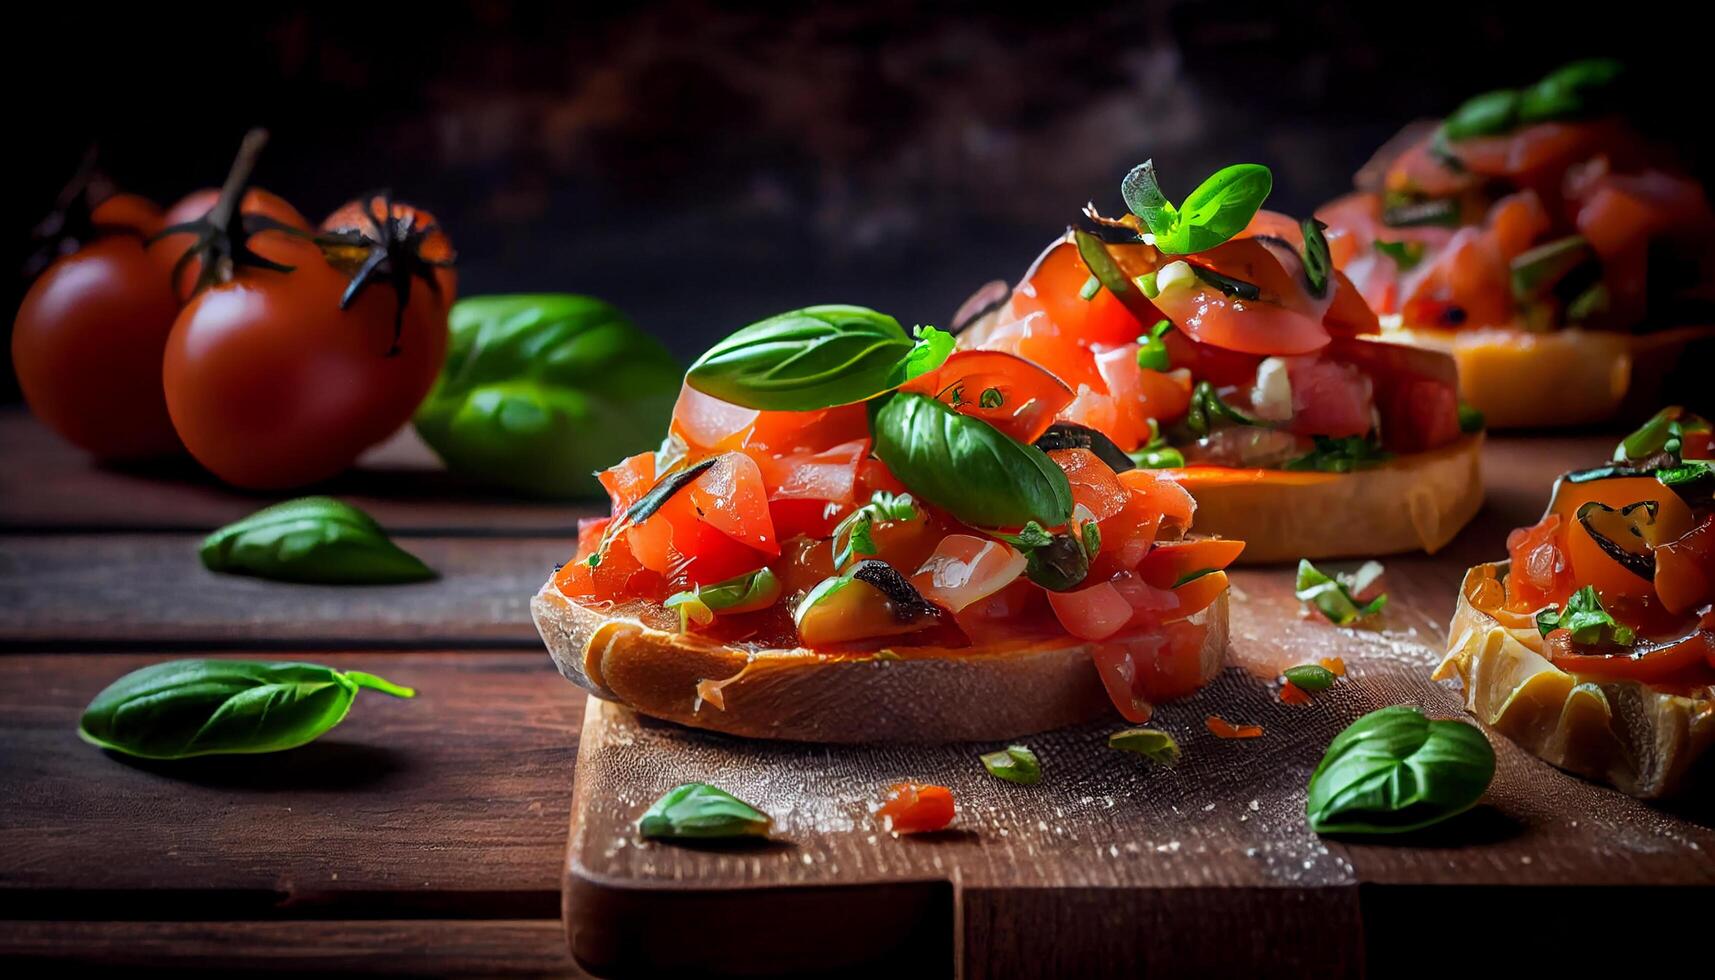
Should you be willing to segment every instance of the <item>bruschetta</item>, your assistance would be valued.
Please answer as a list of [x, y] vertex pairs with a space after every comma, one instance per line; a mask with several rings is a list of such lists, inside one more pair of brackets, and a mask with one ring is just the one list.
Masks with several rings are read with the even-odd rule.
[[1459, 681], [1467, 708], [1481, 720], [1555, 766], [1610, 784], [1633, 796], [1650, 798], [1676, 794], [1715, 738], [1715, 505], [1715, 471], [1707, 422], [1671, 408], [1622, 443], [1611, 465], [1565, 474], [1556, 484], [1543, 521], [1510, 535], [1508, 561], [1476, 566], [1465, 576], [1449, 633], [1448, 652], [1433, 676]]
[[1479, 94], [1440, 122], [1414, 124], [1360, 171], [1358, 191], [1320, 208], [1332, 259], [1380, 316], [1391, 337], [1450, 353], [1458, 361], [1463, 395], [1495, 427], [1577, 426], [1598, 422], [1659, 401], [1659, 383], [1691, 345], [1704, 356], [1715, 350], [1708, 284], [1715, 262], [1715, 220], [1702, 187], [1623, 119], [1625, 76], [1617, 62], [1597, 58], [1566, 65], [1527, 87]]
[[576, 551], [545, 583], [531, 604], [536, 624], [561, 673], [587, 690], [655, 717], [735, 735], [820, 742], [947, 741], [1007, 738], [1118, 714], [1136, 723], [1147, 719], [1155, 702], [1190, 694], [1215, 676], [1226, 648], [1226, 568], [1245, 547], [1239, 540], [1189, 537], [1196, 503], [1183, 486], [1158, 471], [1113, 468], [1092, 448], [1062, 439], [1041, 399], [1061, 383], [1040, 368], [1010, 355], [955, 353], [945, 332], [920, 327], [914, 340], [892, 318], [863, 308], [829, 306], [783, 313], [733, 334], [692, 366], [661, 450], [627, 458], [598, 475], [611, 497], [611, 515], [582, 522]]

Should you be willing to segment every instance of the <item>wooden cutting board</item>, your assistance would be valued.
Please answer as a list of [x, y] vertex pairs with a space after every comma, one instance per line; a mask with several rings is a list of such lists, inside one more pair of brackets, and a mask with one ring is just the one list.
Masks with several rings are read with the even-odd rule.
[[[1174, 733], [1185, 754], [1172, 770], [1105, 746], [1120, 720], [1023, 739], [1043, 760], [1043, 781], [1018, 787], [987, 776], [976, 756], [999, 745], [834, 747], [745, 741], [678, 728], [592, 698], [580, 746], [564, 884], [567, 938], [578, 961], [596, 975], [646, 975], [694, 967], [698, 976], [841, 972], [906, 976], [1387, 976], [1422, 972], [1427, 948], [1489, 946], [1481, 962], [1584, 967], [1627, 945], [1559, 940], [1581, 921], [1646, 923], [1656, 937], [1703, 916], [1715, 881], [1715, 797], [1653, 807], [1555, 770], [1494, 735], [1499, 771], [1482, 805], [1441, 827], [1400, 840], [1319, 838], [1304, 820], [1305, 783], [1332, 736], [1360, 714], [1388, 704], [1412, 703], [1439, 717], [1461, 714], [1456, 692], [1429, 680], [1464, 567], [1501, 553], [1507, 528], [1536, 520], [1554, 474], [1603, 454], [1612, 440], [1493, 441], [1485, 458], [1490, 505], [1448, 552], [1387, 561], [1391, 603], [1377, 624], [1346, 630], [1301, 615], [1288, 568], [1235, 573], [1230, 667], [1197, 697], [1160, 707], [1152, 724]], [[634, 821], [664, 791], [684, 781], [712, 781], [774, 816], [774, 840], [753, 846], [672, 846], [638, 840]], [[888, 784], [910, 778], [951, 786], [960, 811], [950, 831], [900, 839], [880, 831], [869, 810]], [[1346, 659], [1349, 678], [1305, 707], [1280, 703], [1273, 681], [1282, 667], [1333, 655]], [[1218, 740], [1203, 727], [1208, 714], [1264, 726], [1261, 739]]]

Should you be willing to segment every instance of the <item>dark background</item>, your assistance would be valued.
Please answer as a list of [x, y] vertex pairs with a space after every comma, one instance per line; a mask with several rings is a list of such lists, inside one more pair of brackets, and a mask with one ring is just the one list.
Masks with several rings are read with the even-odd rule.
[[[3, 40], [14, 181], [6, 199], [6, 260], [21, 266], [32, 228], [91, 141], [120, 185], [163, 202], [220, 181], [244, 129], [262, 123], [274, 133], [256, 178], [316, 220], [355, 193], [385, 186], [437, 213], [460, 249], [461, 293], [567, 289], [609, 298], [688, 360], [721, 334], [773, 312], [815, 302], [862, 302], [912, 322], [943, 322], [972, 288], [993, 277], [1015, 278], [1087, 198], [1116, 211], [1118, 178], [1132, 165], [1152, 155], [1176, 197], [1226, 162], [1261, 161], [1275, 170], [1274, 208], [1302, 213], [1348, 188], [1352, 172], [1405, 121], [1445, 112], [1478, 90], [1527, 83], [1561, 62], [1597, 53], [1621, 56], [1649, 80], [1640, 110], [1702, 166], [1710, 91], [1707, 41], [1662, 5], [1164, 2], [1109, 6], [1059, 2], [1012, 8], [994, 4], [722, 5], [691, 0], [653, 4], [527, 4], [494, 1], [452, 4], [130, 5], [122, 10], [68, 3], [18, 16]], [[13, 276], [7, 297], [14, 310], [25, 284]], [[17, 397], [8, 363], [0, 399]]]

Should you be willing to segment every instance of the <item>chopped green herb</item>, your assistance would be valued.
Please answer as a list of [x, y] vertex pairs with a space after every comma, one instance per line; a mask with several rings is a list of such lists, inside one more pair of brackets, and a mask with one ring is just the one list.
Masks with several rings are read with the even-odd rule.
[[1545, 636], [1559, 628], [1570, 631], [1572, 643], [1582, 645], [1610, 645], [1631, 646], [1636, 640], [1635, 632], [1630, 628], [1616, 622], [1604, 608], [1593, 586], [1585, 586], [1572, 594], [1563, 607], [1550, 606], [1536, 614], [1536, 623], [1540, 633]]
[[1151, 728], [1135, 728], [1113, 733], [1107, 742], [1111, 748], [1141, 755], [1163, 765], [1172, 766], [1181, 758], [1181, 751], [1175, 739], [1167, 732]]
[[1393, 454], [1382, 450], [1373, 436], [1336, 438], [1315, 436], [1313, 450], [1286, 462], [1282, 468], [1288, 470], [1305, 470], [1344, 473], [1381, 464], [1393, 458]]
[[1304, 239], [1304, 247], [1302, 255], [1305, 276], [1313, 295], [1321, 297], [1326, 295], [1332, 268], [1332, 261], [1323, 231], [1327, 226], [1311, 216], [1302, 220], [1301, 227]]
[[1325, 667], [1317, 664], [1302, 664], [1284, 669], [1282, 676], [1296, 687], [1308, 692], [1319, 692], [1329, 689], [1335, 683], [1336, 675]]
[[1354, 589], [1345, 581], [1326, 575], [1306, 559], [1300, 559], [1295, 584], [1295, 595], [1300, 601], [1312, 604], [1334, 625], [1347, 626], [1380, 612], [1386, 606], [1387, 596], [1383, 594], [1360, 606], [1354, 598]]
[[1086, 280], [1079, 292], [1080, 298], [1086, 301], [1092, 300], [1100, 289], [1101, 284], [1099, 279], [1095, 276], [1091, 274]]
[[1037, 522], [1033, 520], [1028, 522], [1017, 534], [1011, 535], [997, 532], [996, 537], [1008, 542], [1021, 550], [1026, 550], [1045, 546], [1052, 541], [1053, 536]]
[[1400, 272], [1410, 271], [1421, 262], [1425, 254], [1425, 245], [1421, 242], [1395, 241], [1378, 240], [1373, 243], [1376, 250], [1392, 259]]
[[1093, 558], [1099, 553], [1101, 544], [1101, 533], [1097, 522], [1092, 520], [1084, 523], [1082, 529], [1082, 542], [1086, 553]]
[[1170, 370], [1170, 358], [1164, 339], [1165, 335], [1173, 329], [1172, 323], [1163, 318], [1151, 328], [1148, 333], [1138, 338], [1137, 361], [1140, 367], [1149, 370], [1164, 372]]
[[1193, 433], [1200, 436], [1207, 435], [1216, 425], [1218, 419], [1238, 425], [1268, 427], [1268, 423], [1238, 410], [1222, 400], [1211, 381], [1201, 381], [1194, 386], [1184, 426]]
[[1385, 202], [1382, 217], [1383, 224], [1389, 227], [1409, 227], [1433, 225], [1453, 227], [1459, 223], [1460, 211], [1458, 201], [1451, 199], [1421, 199], [1390, 194]]
[[979, 757], [986, 770], [992, 775], [1000, 779], [1024, 785], [1033, 785], [1041, 780], [1041, 770], [1039, 760], [1032, 750], [1022, 745], [1012, 745], [1005, 749], [983, 754]]
[[1003, 393], [997, 388], [992, 387], [983, 389], [979, 397], [979, 406], [986, 409], [993, 409], [1002, 407], [1005, 400]]
[[896, 495], [887, 491], [875, 491], [870, 502], [858, 508], [844, 518], [835, 528], [832, 535], [834, 565], [837, 570], [856, 557], [865, 557], [877, 554], [878, 549], [873, 539], [873, 524], [877, 521], [907, 521], [916, 519], [918, 512], [911, 494], [906, 493]]

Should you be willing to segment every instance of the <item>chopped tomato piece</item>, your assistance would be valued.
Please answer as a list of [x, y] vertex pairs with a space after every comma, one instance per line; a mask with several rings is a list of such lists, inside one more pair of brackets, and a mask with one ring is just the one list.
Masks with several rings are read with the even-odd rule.
[[1073, 392], [1055, 375], [1023, 357], [998, 350], [966, 350], [953, 353], [940, 368], [912, 381], [905, 389], [931, 395], [967, 415], [980, 418], [1021, 442], [1034, 442], [1073, 399]]
[[884, 830], [899, 834], [931, 832], [945, 829], [954, 819], [956, 811], [954, 798], [951, 790], [944, 786], [908, 782], [891, 785], [876, 814]]
[[633, 598], [658, 599], [665, 598], [663, 579], [660, 574], [641, 565], [633, 555], [625, 540], [621, 538], [609, 542], [599, 563], [592, 567], [585, 556], [562, 566], [554, 575], [555, 587], [569, 598], [593, 602], [616, 601]]
[[1570, 633], [1564, 629], [1552, 631], [1545, 640], [1545, 653], [1556, 666], [1571, 673], [1597, 677], [1627, 679], [1655, 685], [1715, 683], [1715, 635], [1709, 628], [1700, 626], [1688, 635], [1662, 643], [1640, 644], [1634, 649], [1620, 649], [1608, 655], [1583, 652], [1583, 648], [1571, 642]]
[[935, 551], [911, 577], [911, 582], [925, 598], [955, 613], [998, 592], [1015, 581], [1024, 573], [1027, 562], [1025, 556], [1004, 542], [963, 534], [951, 534], [942, 539]]
[[1100, 522], [1122, 510], [1130, 498], [1130, 493], [1120, 482], [1113, 470], [1087, 449], [1073, 448], [1049, 452], [1049, 457], [1066, 475], [1071, 487], [1074, 506], [1081, 505], [1091, 512], [1090, 518]]
[[1150, 586], [1160, 589], [1172, 589], [1185, 583], [1185, 579], [1195, 573], [1226, 569], [1244, 549], [1244, 542], [1230, 539], [1207, 538], [1158, 543], [1151, 549], [1137, 567], [1138, 576]]
[[1105, 390], [1090, 350], [1040, 311], [1000, 326], [983, 344], [981, 349], [1010, 353], [1042, 367], [1075, 391], [1083, 384]]
[[1154, 301], [1168, 319], [1194, 341], [1233, 351], [1264, 355], [1286, 355], [1310, 353], [1327, 345], [1330, 337], [1318, 314], [1296, 310], [1260, 300], [1243, 300], [1228, 296], [1213, 287], [1198, 284], [1164, 290]]
[[686, 384], [682, 389], [671, 420], [670, 433], [684, 441], [694, 456], [701, 456], [737, 448], [742, 445], [759, 414], [758, 410], [742, 408], [705, 394]]
[[860, 403], [807, 412], [768, 411], [758, 412], [743, 441], [743, 448], [757, 458], [798, 454], [813, 454], [858, 441], [867, 441], [870, 437], [866, 407]]
[[1118, 474], [1119, 482], [1138, 494], [1142, 494], [1153, 511], [1162, 517], [1161, 528], [1175, 528], [1174, 536], [1190, 526], [1196, 505], [1190, 493], [1172, 478], [1158, 471], [1145, 469], [1135, 469]]
[[1399, 453], [1421, 452], [1456, 442], [1463, 434], [1460, 426], [1457, 391], [1452, 385], [1425, 379], [1400, 379], [1383, 389], [1379, 398], [1384, 448]]
[[628, 458], [597, 474], [599, 480], [608, 491], [613, 515], [621, 514], [652, 487], [656, 480], [655, 453], [645, 452]]
[[1130, 343], [1095, 353], [1097, 369], [1112, 400], [1114, 417], [1112, 427], [1100, 430], [1128, 452], [1147, 442], [1152, 433], [1150, 419], [1165, 422], [1183, 417], [1189, 405], [1192, 388], [1192, 373], [1187, 370], [1160, 371], [1142, 368], [1137, 361], [1138, 343]]
[[[1012, 304], [1014, 314], [1022, 317], [1038, 310], [1072, 339], [1087, 344], [1121, 344], [1135, 340], [1154, 319], [1144, 322], [1127, 305], [1104, 287], [1086, 301], [1081, 293], [1091, 274], [1073, 242], [1063, 241], [1052, 246], [1042, 255], [1015, 292]], [[1137, 309], [1148, 313], [1151, 305], [1138, 294], [1131, 297]], [[1125, 249], [1116, 249], [1116, 259], [1126, 257]]]
[[1227, 739], [1244, 739], [1260, 737], [1264, 734], [1264, 730], [1261, 726], [1253, 724], [1234, 724], [1216, 715], [1211, 714], [1206, 717], [1205, 724], [1208, 730], [1218, 738]]
[[1287, 704], [1298, 706], [1309, 704], [1311, 700], [1310, 694], [1289, 681], [1283, 684], [1278, 694], [1280, 702]]
[[867, 437], [843, 443], [822, 451], [805, 451], [758, 461], [768, 486], [772, 488], [768, 493], [769, 500], [800, 499], [832, 502], [844, 505], [856, 504], [856, 483], [859, 464], [869, 454], [871, 443]]
[[1320, 665], [1329, 671], [1337, 677], [1342, 677], [1346, 676], [1347, 668], [1345, 662], [1342, 657], [1334, 656], [1336, 657], [1323, 658], [1319, 661]]
[[584, 558], [594, 551], [612, 520], [611, 516], [597, 518], [579, 518], [578, 523], [578, 541], [576, 558]]
[[848, 506], [823, 500], [799, 498], [770, 499], [769, 512], [777, 536], [783, 547], [795, 538], [805, 536], [814, 539], [824, 539], [830, 536], [840, 521], [852, 509]]
[[1351, 335], [1379, 333], [1380, 325], [1376, 312], [1351, 280], [1341, 271], [1337, 270], [1332, 273], [1330, 289], [1332, 298], [1323, 321], [1325, 326], [1337, 333]]
[[[1187, 369], [1195, 380], [1208, 380], [1217, 387], [1249, 386], [1254, 383], [1259, 365], [1264, 355], [1234, 351], [1196, 341], [1182, 331], [1174, 330], [1164, 336], [1163, 341], [1167, 349], [1170, 367]], [[1174, 416], [1158, 417], [1158, 421], [1171, 421]]]
[[1715, 600], [1715, 514], [1704, 519], [1696, 528], [1654, 551], [1655, 567], [1653, 582], [1654, 588], [1664, 607], [1671, 612], [1683, 613]]
[[1120, 635], [1093, 646], [1091, 656], [1116, 707], [1128, 720], [1140, 723], [1148, 720], [1154, 704], [1189, 696], [1207, 684], [1220, 667], [1219, 659], [1205, 659], [1208, 625], [1179, 620]]
[[741, 453], [729, 452], [721, 456], [715, 464], [693, 481], [686, 492], [700, 520], [736, 541], [770, 555], [779, 555], [780, 549], [768, 510], [768, 493], [759, 467], [753, 459]]
[[1507, 584], [1509, 608], [1518, 612], [1531, 612], [1552, 604], [1561, 602], [1574, 590], [1571, 568], [1565, 553], [1565, 538], [1562, 519], [1558, 514], [1550, 514], [1533, 527], [1516, 529], [1509, 534], [1507, 545], [1511, 561]]
[[1110, 582], [1104, 581], [1082, 589], [1066, 592], [1048, 592], [1047, 596], [1050, 604], [1063, 627], [1074, 636], [1088, 640], [1101, 640], [1113, 635], [1130, 623], [1134, 613], [1133, 604]]

